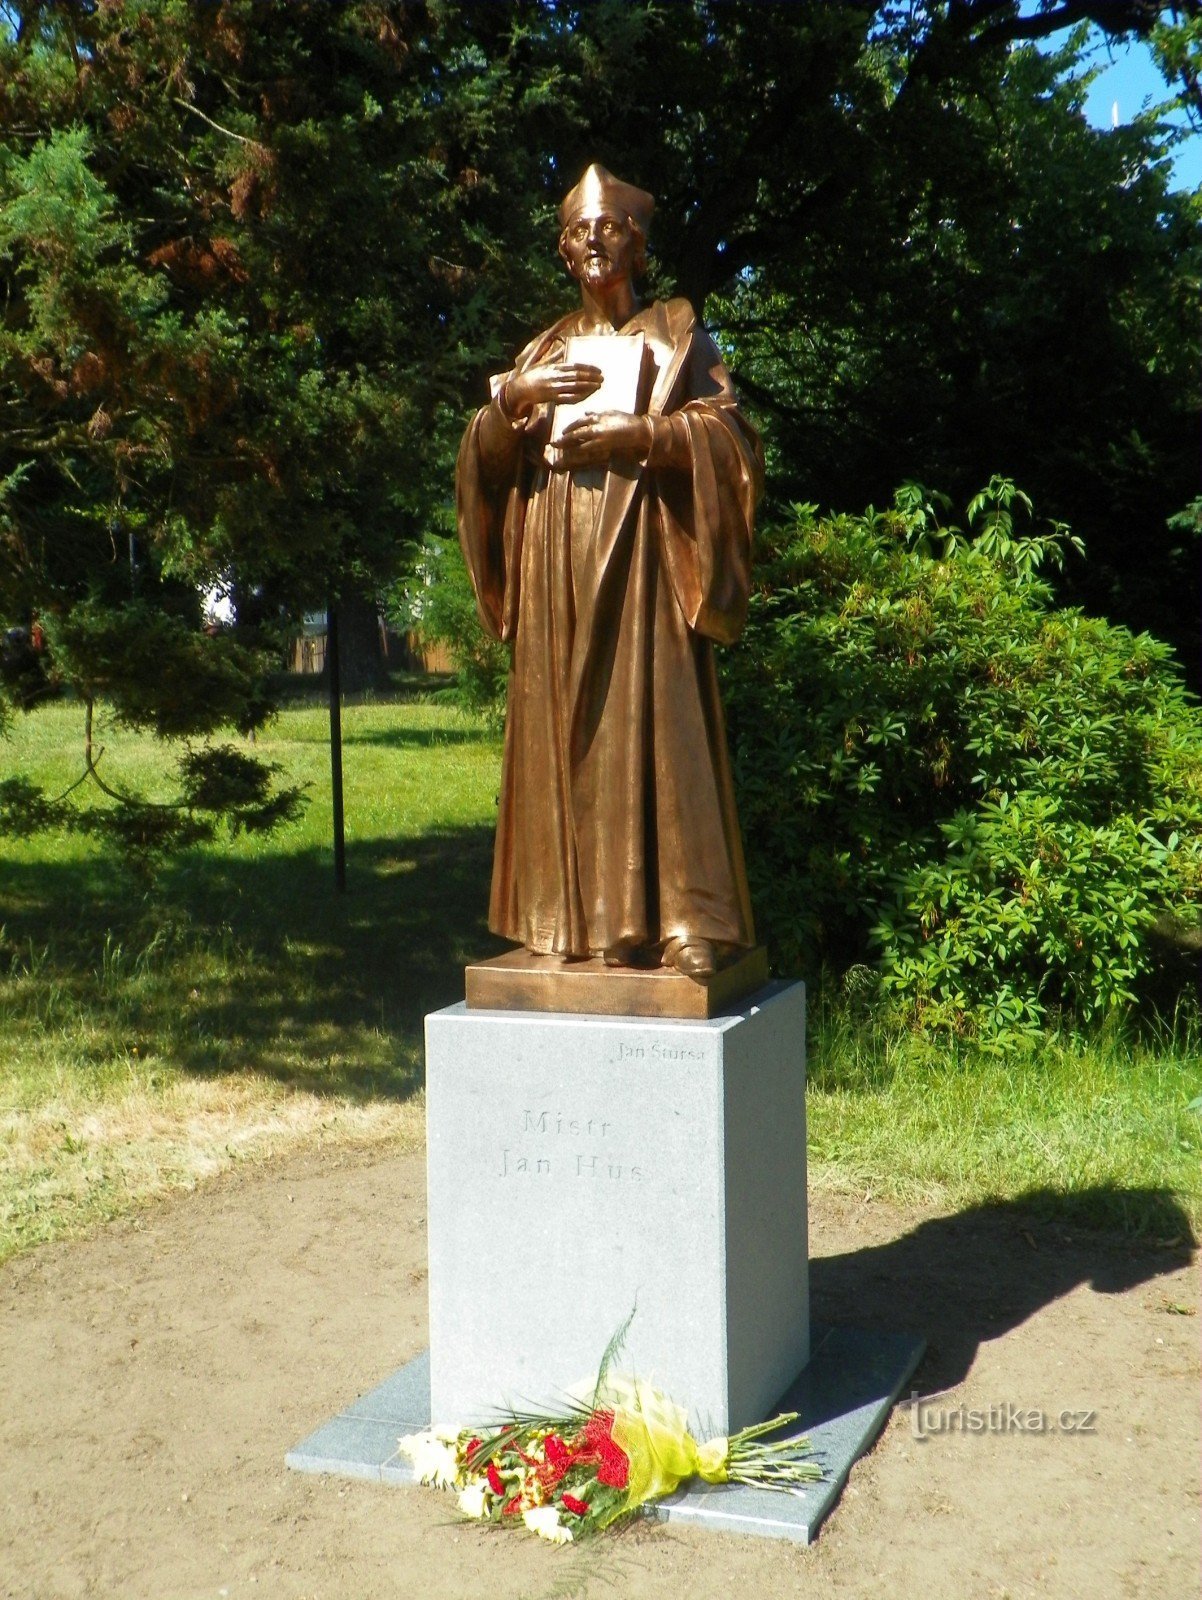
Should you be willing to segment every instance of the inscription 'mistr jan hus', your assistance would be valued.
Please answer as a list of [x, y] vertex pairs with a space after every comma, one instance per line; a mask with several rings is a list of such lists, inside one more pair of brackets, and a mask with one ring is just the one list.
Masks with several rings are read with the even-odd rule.
[[603, 1138], [607, 1137], [612, 1126], [611, 1122], [592, 1117], [586, 1119], [566, 1117], [563, 1113], [544, 1110], [537, 1112], [526, 1109], [523, 1114], [522, 1133], [533, 1133]]
[[[553, 1172], [577, 1178], [605, 1178], [612, 1181], [642, 1181], [643, 1173], [640, 1166], [588, 1151], [557, 1149], [554, 1156], [514, 1150], [504, 1146], [500, 1154], [499, 1177], [520, 1176], [550, 1176]], [[613, 1123], [598, 1117], [573, 1117], [557, 1111], [526, 1109], [523, 1113], [521, 1131], [523, 1135], [572, 1140], [609, 1140]]]

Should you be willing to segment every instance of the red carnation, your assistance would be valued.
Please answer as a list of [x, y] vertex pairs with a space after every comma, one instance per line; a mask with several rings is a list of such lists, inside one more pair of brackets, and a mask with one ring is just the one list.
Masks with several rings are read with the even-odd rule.
[[502, 1514], [506, 1516], [519, 1515], [523, 1508], [520, 1494], [516, 1494], [502, 1506]]
[[471, 1459], [474, 1454], [481, 1446], [482, 1442], [479, 1437], [473, 1437], [467, 1444], [464, 1451], [464, 1461], [470, 1463]]
[[598, 1451], [600, 1460], [597, 1477], [600, 1484], [622, 1489], [627, 1488], [629, 1476], [629, 1458], [611, 1438], [607, 1438], [600, 1443]]
[[597, 1410], [591, 1414], [579, 1436], [579, 1441], [582, 1447], [596, 1449], [605, 1441], [611, 1441], [615, 1413], [611, 1410]]
[[567, 1511], [578, 1516], [586, 1516], [590, 1508], [587, 1502], [565, 1492], [561, 1498], [562, 1504]]
[[547, 1436], [544, 1447], [546, 1458], [555, 1472], [556, 1477], [562, 1476], [568, 1469], [572, 1462], [572, 1455], [562, 1438], [553, 1433]]
[[495, 1461], [490, 1461], [487, 1470], [487, 1480], [492, 1492], [498, 1496], [503, 1496], [506, 1491], [504, 1482], [497, 1468]]

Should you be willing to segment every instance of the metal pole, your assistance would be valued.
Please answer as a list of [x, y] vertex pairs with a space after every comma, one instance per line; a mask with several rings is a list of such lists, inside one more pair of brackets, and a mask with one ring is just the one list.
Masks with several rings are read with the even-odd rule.
[[331, 778], [333, 813], [334, 873], [336, 893], [346, 893], [345, 831], [344, 819], [341, 720], [341, 696], [337, 610], [332, 600], [327, 607], [326, 663], [328, 676]]

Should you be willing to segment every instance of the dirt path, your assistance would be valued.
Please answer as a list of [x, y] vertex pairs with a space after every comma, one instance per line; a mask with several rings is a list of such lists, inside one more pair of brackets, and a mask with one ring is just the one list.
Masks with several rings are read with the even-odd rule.
[[[421, 1157], [322, 1152], [233, 1175], [76, 1243], [45, 1248], [0, 1270], [0, 1594], [17, 1597], [312, 1597], [625, 1595], [911, 1597], [940, 1600], [1154, 1596], [1174, 1600], [1199, 1593], [1197, 1317], [1198, 1278], [1181, 1245], [1143, 1249], [1035, 1223], [1004, 1205], [944, 1219], [815, 1194], [811, 1230], [814, 1313], [826, 1320], [921, 1329], [932, 1347], [918, 1378], [924, 1409], [898, 1412], [811, 1549], [649, 1525], [580, 1553], [452, 1521], [450, 1501], [438, 1495], [293, 1475], [282, 1467], [285, 1450], [424, 1344], [424, 1171]], [[994, 1431], [935, 1432], [959, 1408], [1093, 1412], [1091, 1431]]]

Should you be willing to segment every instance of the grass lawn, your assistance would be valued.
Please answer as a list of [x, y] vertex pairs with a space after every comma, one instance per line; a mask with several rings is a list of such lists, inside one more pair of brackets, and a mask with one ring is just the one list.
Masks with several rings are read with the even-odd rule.
[[[311, 787], [305, 817], [271, 837], [245, 837], [187, 853], [146, 893], [92, 843], [70, 834], [0, 841], [0, 1256], [118, 1212], [241, 1160], [260, 1159], [301, 1142], [421, 1141], [422, 1016], [461, 996], [464, 961], [502, 948], [484, 927], [501, 744], [494, 734], [447, 706], [411, 702], [349, 706], [344, 713], [348, 895], [333, 894], [326, 711], [320, 706], [290, 708], [258, 739], [257, 751]], [[1202, 1211], [1198, 1179], [1199, 1115], [1187, 1107], [1202, 1090], [1198, 1024], [1184, 1017], [1149, 1042], [1116, 1029], [1084, 1043], [1056, 1036], [1007, 1058], [951, 1048], [816, 1006], [811, 1030], [810, 1155], [814, 1183], [951, 1206], [1030, 1193], [1041, 1204], [1099, 1222], [1169, 1234]], [[82, 711], [63, 703], [18, 721], [0, 751], [0, 767], [64, 789], [81, 771]], [[164, 751], [152, 739], [101, 725], [109, 780], [166, 794]]]
[[1055, 1032], [999, 1055], [954, 1042], [886, 1029], [818, 1005], [810, 1026], [809, 1139], [812, 1179], [900, 1200], [964, 1204], [991, 1197], [1026, 1200], [1035, 1211], [1163, 1240], [1180, 1240], [1202, 1221], [1202, 1117], [1192, 1104], [1202, 1093], [1202, 1038], [1196, 1008], [1183, 1008], [1172, 1023], [1134, 1028], [1117, 1024], [1082, 1038]]

